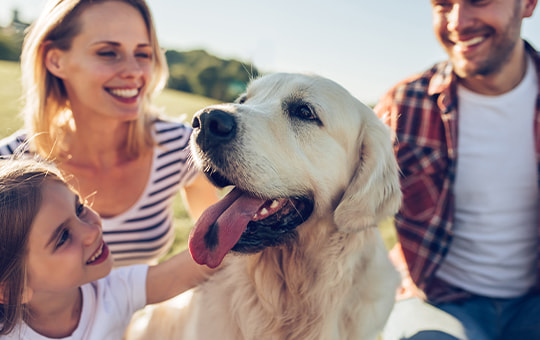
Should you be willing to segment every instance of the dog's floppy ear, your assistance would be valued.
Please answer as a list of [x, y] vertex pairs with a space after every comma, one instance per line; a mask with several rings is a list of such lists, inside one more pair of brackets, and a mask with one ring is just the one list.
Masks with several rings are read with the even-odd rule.
[[373, 113], [368, 113], [369, 117], [363, 125], [358, 144], [359, 161], [354, 174], [335, 212], [334, 219], [338, 227], [342, 231], [350, 232], [360, 230], [366, 227], [375, 225], [384, 218], [392, 216], [397, 212], [401, 203], [401, 193], [399, 180], [398, 167], [393, 151], [389, 128], [382, 123]]

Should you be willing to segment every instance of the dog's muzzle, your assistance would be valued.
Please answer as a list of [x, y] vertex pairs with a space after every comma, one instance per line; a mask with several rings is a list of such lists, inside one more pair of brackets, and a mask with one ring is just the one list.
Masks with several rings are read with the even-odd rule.
[[237, 126], [235, 118], [232, 114], [218, 109], [205, 109], [195, 114], [192, 121], [192, 126], [196, 135], [195, 141], [203, 152], [210, 152], [215, 146], [226, 144], [233, 140], [236, 136], [237, 132]]
[[234, 179], [242, 177], [241, 173], [230, 173], [236, 169], [234, 162], [239, 162], [233, 150], [239, 151], [238, 143], [239, 131], [235, 115], [215, 107], [210, 107], [196, 113], [192, 121], [193, 133], [191, 137], [191, 145], [197, 165], [216, 186], [223, 187], [235, 184], [236, 188], [217, 203], [205, 210], [194, 226], [190, 235], [189, 246], [193, 259], [198, 263], [214, 267], [218, 266], [229, 251], [248, 253], [256, 253], [268, 247], [278, 246], [288, 242], [296, 237], [296, 228], [307, 220], [313, 211], [314, 203], [312, 197], [270, 197], [264, 192], [255, 192], [251, 189], [239, 187]]

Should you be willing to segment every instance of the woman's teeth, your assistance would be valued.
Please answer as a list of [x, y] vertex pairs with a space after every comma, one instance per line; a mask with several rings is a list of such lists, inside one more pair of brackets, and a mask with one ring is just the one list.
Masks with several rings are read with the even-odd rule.
[[138, 95], [139, 91], [138, 89], [109, 89], [109, 92], [114, 95], [120, 97], [126, 98], [130, 98], [135, 96]]
[[87, 262], [87, 264], [89, 264], [93, 262], [102, 254], [103, 248], [103, 242], [100, 247], [97, 251]]

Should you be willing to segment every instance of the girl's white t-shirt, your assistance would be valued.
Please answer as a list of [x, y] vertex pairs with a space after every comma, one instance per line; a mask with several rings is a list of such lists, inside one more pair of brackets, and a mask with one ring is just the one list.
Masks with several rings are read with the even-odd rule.
[[[121, 340], [134, 312], [146, 306], [146, 280], [148, 265], [134, 265], [113, 270], [109, 275], [102, 279], [81, 286], [82, 296], [82, 309], [79, 324], [71, 336], [54, 340]], [[0, 336], [0, 340], [46, 340], [53, 339], [39, 334], [24, 323], [17, 327], [8, 335]]]

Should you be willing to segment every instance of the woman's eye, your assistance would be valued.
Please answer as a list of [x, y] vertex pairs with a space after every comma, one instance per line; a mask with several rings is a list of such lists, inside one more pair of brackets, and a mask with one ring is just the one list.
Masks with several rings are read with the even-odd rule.
[[152, 54], [150, 53], [146, 53], [142, 52], [140, 53], [136, 53], [136, 57], [139, 58], [148, 59], [152, 59]]
[[113, 51], [101, 51], [97, 52], [97, 55], [103, 57], [112, 58], [116, 57], [117, 54]]

